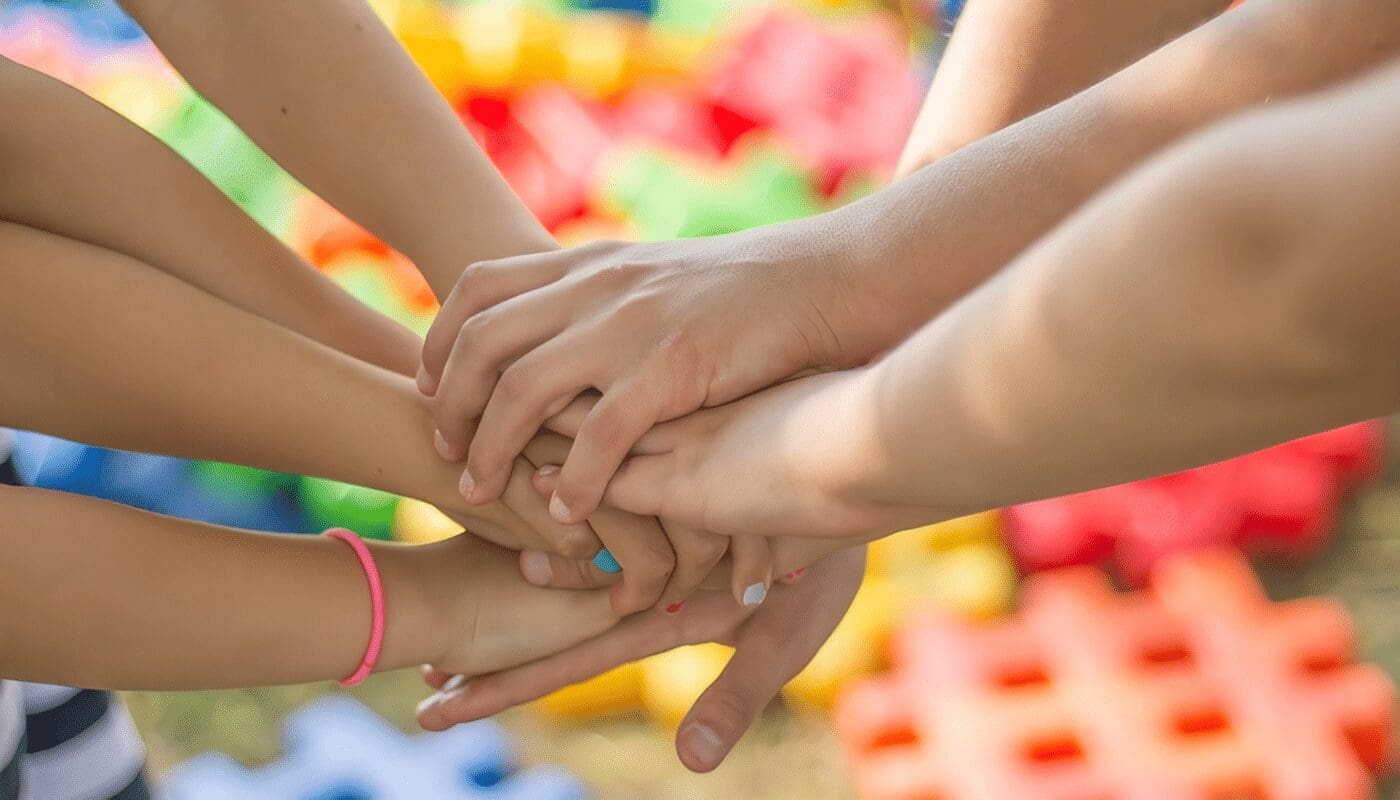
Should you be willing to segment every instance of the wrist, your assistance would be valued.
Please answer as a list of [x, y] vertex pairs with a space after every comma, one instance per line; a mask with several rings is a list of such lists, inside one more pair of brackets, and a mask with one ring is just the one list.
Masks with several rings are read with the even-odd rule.
[[449, 647], [449, 634], [459, 611], [457, 607], [468, 595], [466, 583], [460, 581], [453, 559], [442, 553], [443, 544], [410, 546], [371, 542], [369, 546], [381, 573], [386, 601], [386, 621], [384, 645], [376, 672], [423, 664], [441, 663]]
[[800, 269], [809, 270], [811, 264], [819, 264], [822, 273], [812, 303], [820, 310], [834, 346], [819, 352], [815, 368], [844, 369], [865, 365], [902, 341], [953, 298], [944, 298], [938, 287], [920, 285], [930, 279], [920, 257], [929, 233], [922, 220], [900, 220], [911, 203], [901, 201], [897, 188], [888, 190], [807, 221], [807, 249], [817, 248], [799, 260]]

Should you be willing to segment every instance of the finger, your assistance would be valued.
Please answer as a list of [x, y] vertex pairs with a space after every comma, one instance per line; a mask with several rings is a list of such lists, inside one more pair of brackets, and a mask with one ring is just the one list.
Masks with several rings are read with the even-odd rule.
[[556, 281], [566, 273], [568, 262], [563, 250], [474, 263], [465, 270], [442, 305], [428, 332], [423, 345], [419, 385], [424, 394], [434, 395], [461, 326], [473, 316], [506, 300]]
[[778, 586], [772, 599], [744, 625], [735, 642], [735, 653], [717, 680], [701, 695], [677, 730], [677, 753], [689, 770], [708, 773], [721, 763], [757, 717], [783, 687], [808, 664], [839, 622], [860, 584], [864, 553], [838, 555], [811, 568], [817, 579], [795, 586]]
[[602, 365], [589, 360], [589, 355], [578, 351], [579, 337], [557, 337], [526, 354], [502, 373], [485, 405], [475, 436], [470, 443], [463, 480], [464, 490], [472, 483], [469, 501], [477, 503], [489, 501], [502, 489], [507, 466], [539, 431], [544, 421], [564, 408], [581, 391], [591, 386]]
[[[604, 492], [604, 504], [638, 515], [658, 516], [668, 500], [665, 490], [675, 469], [675, 454], [665, 454], [636, 456], [624, 461]], [[677, 523], [694, 524], [692, 519], [677, 519]]]
[[421, 665], [420, 672], [424, 681], [429, 687], [435, 690], [441, 690], [444, 686], [453, 676], [451, 673], [435, 668], [431, 665]]
[[562, 411], [548, 419], [545, 424], [545, 428], [550, 431], [572, 439], [576, 438], [583, 421], [602, 396], [594, 391], [586, 391], [575, 397]]
[[607, 572], [594, 565], [592, 561], [572, 559], [537, 550], [525, 550], [520, 553], [520, 567], [522, 576], [533, 585], [546, 588], [565, 589], [589, 589], [610, 587], [623, 580], [620, 572]]
[[668, 613], [676, 613], [687, 599], [701, 587], [722, 559], [729, 546], [729, 538], [661, 520], [662, 526], [676, 555], [676, 566], [656, 606]]
[[606, 391], [580, 426], [573, 447], [563, 465], [559, 483], [550, 504], [551, 512], [559, 522], [575, 522], [589, 517], [597, 508], [609, 481], [637, 442], [658, 420], [660, 409], [657, 404], [657, 393], [646, 391], [641, 383], [632, 383]]
[[521, 458], [514, 461], [511, 467], [511, 475], [501, 501], [524, 522], [525, 529], [520, 536], [524, 549], [546, 551], [578, 559], [589, 559], [603, 546], [589, 524], [563, 525], [553, 519], [548, 512], [547, 502], [534, 485], [536, 471], [528, 460]]
[[507, 365], [552, 339], [569, 325], [569, 318], [564, 307], [548, 288], [509, 301], [471, 317], [461, 327], [436, 391], [434, 413], [437, 429], [445, 443], [438, 444], [446, 449], [441, 455], [451, 460], [461, 459], [472, 439], [466, 425], [480, 417], [491, 396], [510, 368]]
[[443, 730], [455, 724], [488, 717], [566, 686], [587, 680], [615, 667], [686, 644], [693, 644], [722, 637], [747, 615], [735, 606], [726, 594], [698, 596], [681, 616], [672, 616], [653, 612], [636, 615], [598, 636], [563, 652], [517, 667], [473, 679], [433, 704], [420, 707], [418, 721], [427, 730]]
[[[608, 508], [600, 508], [588, 522], [621, 569], [622, 581], [613, 588], [613, 609], [620, 614], [634, 613], [651, 607], [658, 602], [676, 565], [676, 556], [664, 531], [654, 518], [638, 516]], [[557, 487], [558, 471], [546, 468], [536, 472], [535, 487], [540, 492], [553, 492]], [[587, 569], [601, 571], [596, 559]]]
[[734, 596], [741, 605], [748, 607], [756, 606], [764, 602], [772, 583], [772, 556], [768, 541], [764, 536], [729, 537], [729, 550], [732, 561], [732, 575], [731, 580]]

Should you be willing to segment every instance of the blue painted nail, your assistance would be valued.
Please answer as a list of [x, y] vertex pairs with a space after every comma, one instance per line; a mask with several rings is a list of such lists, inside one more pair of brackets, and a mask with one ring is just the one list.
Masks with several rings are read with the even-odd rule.
[[598, 552], [592, 560], [592, 564], [599, 569], [610, 574], [615, 574], [621, 572], [622, 568], [608, 549], [604, 548]]

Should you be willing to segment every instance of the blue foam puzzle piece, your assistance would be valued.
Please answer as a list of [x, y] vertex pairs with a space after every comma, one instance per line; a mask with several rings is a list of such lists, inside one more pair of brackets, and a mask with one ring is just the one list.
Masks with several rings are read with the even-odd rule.
[[176, 768], [162, 786], [166, 800], [456, 800], [587, 800], [590, 795], [583, 783], [563, 770], [546, 767], [515, 771], [509, 738], [500, 726], [488, 720], [461, 725], [442, 733], [406, 736], [360, 704], [342, 695], [319, 700], [290, 715], [285, 724], [286, 753], [282, 760], [258, 769], [247, 769], [220, 755], [202, 755]]

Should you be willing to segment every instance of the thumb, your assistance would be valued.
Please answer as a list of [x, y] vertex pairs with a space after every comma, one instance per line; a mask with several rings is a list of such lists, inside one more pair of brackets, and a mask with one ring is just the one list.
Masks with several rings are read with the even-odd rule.
[[676, 743], [677, 754], [687, 768], [698, 773], [710, 772], [720, 765], [756, 719], [801, 667], [792, 668], [782, 659], [773, 660], [767, 648], [748, 646], [741, 642], [722, 673], [699, 698], [678, 728]]

